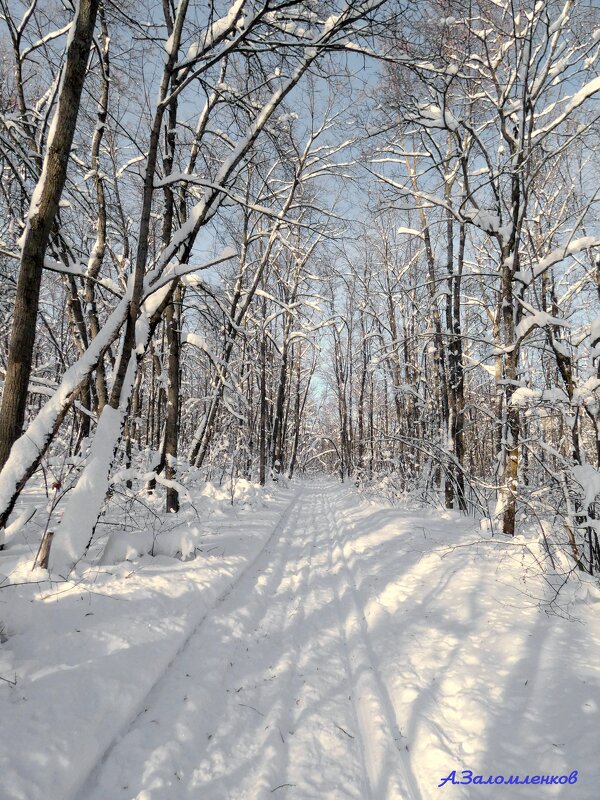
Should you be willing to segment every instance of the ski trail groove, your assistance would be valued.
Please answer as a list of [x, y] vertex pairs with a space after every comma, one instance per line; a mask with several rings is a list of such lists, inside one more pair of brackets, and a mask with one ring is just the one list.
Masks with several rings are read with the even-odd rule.
[[87, 800], [87, 790], [94, 785], [95, 778], [115, 748], [137, 721], [145, 712], [152, 698], [175, 663], [182, 655], [211, 613], [231, 595], [240, 583], [257, 565], [275, 539], [290, 520], [293, 511], [303, 494], [302, 487], [294, 495], [276, 523], [273, 529], [260, 549], [225, 590], [221, 593], [210, 607], [206, 609], [198, 621], [194, 624], [177, 649], [165, 668], [149, 688], [138, 704], [136, 711], [112, 738], [97, 761], [88, 771], [80, 783], [72, 790], [71, 795], [72, 800]]
[[[377, 800], [372, 794], [370, 781], [368, 775], [368, 766], [366, 758], [367, 749], [364, 739], [364, 730], [357, 712], [355, 694], [356, 688], [350, 661], [349, 648], [344, 624], [339, 585], [335, 585], [335, 600], [341, 643], [343, 651], [344, 668], [350, 692], [352, 714], [357, 740], [357, 744], [362, 774], [361, 779], [361, 794], [365, 800]], [[331, 573], [335, 574], [334, 543], [330, 538], [328, 551]], [[332, 532], [337, 526], [329, 505], [327, 511], [327, 518], [330, 524], [334, 526]]]
[[419, 794], [404, 763], [404, 757], [397, 742], [400, 737], [400, 732], [390, 698], [376, 666], [365, 618], [356, 587], [344, 550], [345, 546], [342, 528], [328, 497], [325, 497], [327, 518], [331, 533], [334, 569], [339, 577], [337, 588], [344, 637], [348, 648], [348, 664], [350, 680], [353, 687], [352, 698], [363, 750], [362, 755], [370, 800], [416, 800]]
[[[351, 693], [345, 661], [346, 655], [332, 575], [330, 532], [325, 522], [323, 488], [314, 492], [307, 533], [312, 533], [312, 551], [309, 561], [305, 596], [298, 599], [304, 610], [303, 618], [307, 639], [305, 646], [299, 649], [295, 703], [292, 707], [292, 733], [287, 751], [287, 770], [280, 772], [280, 784], [286, 783], [290, 786], [289, 796], [301, 800], [344, 797], [348, 800], [366, 800], [364, 772], [356, 720], [352, 713]], [[320, 778], [311, 780], [306, 778], [317, 770]]]
[[[240, 797], [259, 796], [261, 790], [264, 795], [270, 795], [275, 787], [285, 785], [286, 781], [282, 774], [287, 752], [287, 742], [293, 731], [291, 716], [286, 704], [287, 699], [294, 693], [298, 680], [298, 666], [299, 646], [294, 640], [289, 625], [281, 631], [281, 658], [277, 664], [269, 665], [276, 669], [278, 692], [270, 709], [263, 713], [265, 735], [254, 763], [250, 766], [240, 789]], [[269, 625], [273, 616], [277, 622], [277, 610], [273, 611], [268, 606], [275, 608], [280, 601], [284, 612], [280, 614], [280, 621], [293, 620], [294, 627], [301, 625], [304, 619], [304, 605], [302, 601], [310, 578], [314, 538], [298, 542], [293, 535], [295, 525], [283, 542], [283, 550], [275, 560], [281, 574], [276, 593], [270, 599], [256, 598], [256, 605], [267, 609], [255, 632], [264, 631], [265, 640], [272, 640], [277, 632], [270, 631]], [[299, 574], [291, 568], [294, 563], [303, 564]], [[221, 797], [209, 790], [203, 797]], [[285, 533], [285, 526], [280, 529], [280, 533]], [[251, 794], [244, 792], [247, 785]], [[247, 604], [252, 609], [253, 600]]]

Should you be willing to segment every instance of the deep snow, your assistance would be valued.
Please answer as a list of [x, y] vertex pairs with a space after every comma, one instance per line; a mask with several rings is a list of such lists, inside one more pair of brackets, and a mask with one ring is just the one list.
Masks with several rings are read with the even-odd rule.
[[[0, 613], [8, 638], [0, 648], [0, 667], [1, 683], [0, 797], [7, 800], [237, 800], [266, 798], [388, 800], [565, 798], [597, 800], [600, 790], [600, 766], [597, 756], [600, 644], [599, 591], [591, 581], [571, 581], [562, 591], [552, 614], [548, 609], [553, 586], [540, 573], [533, 544], [482, 537], [474, 523], [452, 513], [406, 511], [367, 501], [354, 488], [325, 481], [306, 481], [268, 495], [255, 494], [251, 508], [227, 507], [224, 493], [218, 511], [196, 519], [196, 559], [183, 561], [164, 555], [141, 557], [112, 541], [100, 565], [80, 564], [72, 582], [6, 586], [0, 591]], [[567, 775], [578, 769], [577, 784], [499, 786], [438, 784], [454, 770], [489, 776]], [[25, 569], [10, 546], [0, 559], [0, 568], [14, 582]]]

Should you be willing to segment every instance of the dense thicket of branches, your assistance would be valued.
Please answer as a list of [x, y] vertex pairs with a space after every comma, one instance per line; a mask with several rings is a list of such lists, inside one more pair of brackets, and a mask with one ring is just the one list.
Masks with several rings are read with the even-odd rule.
[[0, 523], [4, 528], [25, 485], [49, 471], [58, 486], [52, 512], [61, 515], [51, 555], [52, 570], [65, 576], [88, 546], [110, 491], [165, 493], [166, 510], [175, 513], [192, 480], [271, 480], [317, 468], [482, 515], [507, 536], [536, 519], [551, 548], [564, 542], [575, 564], [594, 572], [600, 565], [595, 499], [600, 489], [600, 322], [600, 232], [598, 228], [599, 41], [595, 3], [434, 0], [404, 6], [390, 0], [189, 2], [25, 4], [1, 1], [2, 83], [0, 98], [0, 253], [4, 388], [0, 418]]

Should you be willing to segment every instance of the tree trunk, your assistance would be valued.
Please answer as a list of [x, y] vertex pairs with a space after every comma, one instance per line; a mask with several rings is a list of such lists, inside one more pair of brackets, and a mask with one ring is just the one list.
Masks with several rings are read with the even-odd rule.
[[[167, 405], [166, 411], [164, 445], [165, 477], [169, 480], [173, 480], [176, 473], [176, 462], [178, 450], [179, 389], [180, 355], [180, 333], [178, 319], [178, 306], [181, 295], [181, 290], [179, 286], [175, 293], [174, 300], [167, 308], [165, 314], [167, 329], [168, 364]], [[176, 487], [168, 486], [166, 496], [166, 512], [179, 512], [179, 497]]]
[[266, 439], [267, 425], [266, 381], [266, 333], [264, 328], [266, 315], [266, 302], [263, 297], [262, 309], [263, 325], [260, 348], [260, 415], [259, 448], [259, 482], [262, 487], [266, 482], [266, 467], [267, 445]]
[[28, 391], [33, 355], [41, 281], [45, 256], [51, 230], [55, 221], [66, 178], [68, 162], [74, 135], [96, 18], [99, 0], [81, 0], [73, 22], [63, 75], [58, 96], [58, 104], [51, 128], [42, 172], [32, 197], [25, 229], [22, 239], [20, 264], [2, 404], [0, 408], [0, 470], [7, 461], [12, 445], [20, 435], [24, 424]]

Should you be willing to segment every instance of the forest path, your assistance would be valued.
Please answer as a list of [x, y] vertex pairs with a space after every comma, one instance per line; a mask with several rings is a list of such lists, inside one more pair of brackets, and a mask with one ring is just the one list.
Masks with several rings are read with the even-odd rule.
[[[9, 623], [26, 634], [12, 635], [0, 650], [5, 666], [0, 672], [0, 709], [7, 734], [0, 742], [0, 800], [352, 800], [439, 800], [443, 780], [445, 800], [598, 800], [597, 738], [600, 689], [600, 590], [591, 582], [568, 581], [557, 598], [547, 575], [540, 573], [541, 545], [534, 538], [511, 541], [480, 534], [477, 521], [443, 509], [408, 509], [369, 501], [350, 483], [318, 480], [295, 482], [242, 509], [218, 495], [215, 507], [198, 499], [198, 520], [184, 518], [165, 536], [183, 540], [195, 526], [203, 527], [196, 558], [187, 561], [158, 555], [103, 565], [88, 564], [72, 586], [15, 586], [19, 602]], [[563, 783], [496, 785], [492, 776], [562, 776]], [[6, 589], [0, 600], [0, 623], [8, 608]], [[575, 769], [583, 774], [576, 786], [565, 781]], [[463, 770], [477, 777], [477, 783], [461, 782]], [[546, 597], [561, 616], [550, 614]]]
[[404, 763], [405, 750], [390, 697], [380, 674], [351, 566], [354, 551], [346, 535], [355, 528], [343, 524], [348, 501], [358, 502], [358, 494], [333, 482], [305, 483], [258, 559], [222, 601], [205, 618], [148, 697], [146, 707], [104, 757], [79, 793], [81, 800], [132, 798], [139, 800], [183, 800], [191, 797], [206, 800], [257, 800], [278, 795], [299, 800], [345, 798], [364, 800], [417, 800], [418, 792]]

